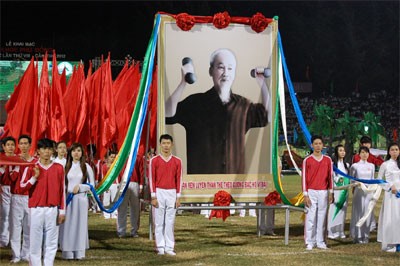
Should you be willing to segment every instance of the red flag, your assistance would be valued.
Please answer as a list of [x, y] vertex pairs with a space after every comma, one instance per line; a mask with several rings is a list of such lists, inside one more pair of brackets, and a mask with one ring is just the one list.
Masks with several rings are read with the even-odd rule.
[[101, 121], [99, 125], [100, 148], [99, 146], [100, 156], [105, 155], [107, 149], [112, 143], [115, 140], [117, 127], [116, 129], [115, 113], [114, 96], [112, 92], [112, 80], [110, 59], [110, 55], [109, 53], [106, 63], [101, 67], [102, 71], [102, 90], [100, 96], [102, 100], [100, 102], [100, 116]]
[[50, 121], [48, 135], [52, 140], [57, 141], [63, 140], [67, 131], [67, 127], [66, 125], [64, 105], [62, 97], [62, 89], [60, 83], [60, 77], [58, 71], [55, 51], [53, 51], [52, 79], [52, 87], [50, 91], [50, 114], [49, 112]]
[[63, 99], [66, 123], [68, 134], [68, 140], [67, 142], [70, 146], [76, 139], [75, 125], [76, 119], [76, 115], [78, 111], [79, 107], [78, 103], [79, 103], [78, 99], [79, 93], [79, 84], [78, 75], [75, 67], [74, 66], [72, 75], [68, 83], [66, 91], [63, 97]]
[[82, 130], [79, 136], [77, 136], [77, 141], [83, 145], [85, 146], [89, 144], [90, 144], [91, 140], [90, 135], [91, 137], [91, 118], [90, 113], [91, 115], [92, 101], [92, 85], [91, 87], [92, 79], [92, 63], [93, 62], [89, 61], [89, 67], [87, 77], [84, 81], [84, 84], [83, 84], [85, 92], [86, 104], [87, 119], [83, 126]]
[[60, 84], [62, 92], [62, 95], [64, 95], [66, 91], [67, 84], [66, 75], [66, 69], [64, 68], [60, 78]]
[[48, 76], [48, 70], [47, 51], [44, 56], [43, 61], [42, 70], [40, 79], [39, 90], [39, 107], [38, 112], [39, 110], [38, 119], [39, 123], [38, 132], [37, 136], [40, 137], [45, 134], [49, 126], [50, 119], [49, 118], [49, 114], [50, 106], [49, 102], [50, 98], [50, 86]]
[[100, 96], [101, 88], [102, 74], [102, 70], [103, 66], [100, 66], [93, 74], [90, 80], [90, 84], [86, 83], [86, 90], [87, 94], [90, 113], [89, 117], [90, 127], [90, 142], [96, 145], [97, 150], [99, 151], [100, 144], [99, 131], [100, 109]]
[[5, 108], [7, 112], [7, 119], [4, 128], [4, 132], [3, 136], [12, 136], [17, 139], [21, 134], [31, 134], [34, 119], [33, 121], [34, 112], [32, 112], [35, 103], [37, 88], [37, 69], [35, 68], [33, 56], [26, 70], [10, 98], [6, 104]]
[[82, 133], [87, 120], [87, 101], [85, 83], [84, 69], [83, 65], [79, 65], [78, 72], [78, 78], [79, 92], [77, 100], [80, 104], [79, 103], [79, 108], [76, 114], [76, 118], [75, 127], [76, 137], [74, 141], [76, 142], [79, 140]]
[[37, 84], [38, 84], [38, 63], [36, 63], [35, 68], [35, 85], [36, 83], [35, 90], [35, 94], [34, 98], [32, 98], [33, 103], [34, 101], [33, 118], [33, 123], [31, 135], [32, 141], [30, 152], [31, 155], [35, 155], [34, 154], [36, 150], [37, 142], [40, 136], [39, 133], [39, 126], [40, 128], [39, 121], [39, 110], [40, 106], [39, 96], [39, 92]]
[[[157, 145], [157, 102], [157, 65], [154, 68], [152, 80], [149, 97], [146, 120], [143, 128], [139, 150], [139, 154], [144, 154], [147, 152], [145, 151], [146, 145], [147, 133], [149, 130], [149, 138], [148, 149], [156, 149]], [[148, 122], [150, 115], [150, 123]], [[148, 126], [150, 129], [148, 130]]]
[[126, 61], [123, 68], [119, 74], [118, 75], [116, 79], [113, 83], [113, 90], [114, 96], [117, 92], [121, 87], [120, 85], [121, 85], [126, 77], [126, 75], [128, 71], [128, 60], [126, 60]]
[[135, 105], [140, 83], [140, 79], [141, 75], [139, 69], [139, 64], [134, 65], [136, 66], [131, 66], [125, 76], [127, 77], [120, 83], [120, 87], [116, 90], [115, 99], [116, 120], [117, 126], [117, 143], [118, 147], [121, 147], [125, 138], [131, 119], [133, 111]]

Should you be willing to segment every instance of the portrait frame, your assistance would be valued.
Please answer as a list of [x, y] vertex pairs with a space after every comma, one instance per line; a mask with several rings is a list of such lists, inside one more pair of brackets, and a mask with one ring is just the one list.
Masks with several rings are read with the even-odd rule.
[[[212, 23], [195, 24], [190, 31], [183, 31], [177, 26], [174, 18], [168, 15], [161, 16], [157, 58], [158, 62], [158, 97], [157, 136], [167, 133], [173, 136], [174, 140], [173, 154], [182, 159], [183, 171], [183, 185], [181, 202], [212, 202], [215, 194], [220, 190], [224, 190], [230, 193], [236, 202], [261, 202], [269, 192], [274, 190], [272, 178], [272, 145], [273, 121], [276, 105], [277, 67], [277, 44], [278, 22], [273, 20], [264, 31], [259, 33], [253, 31], [249, 25], [231, 23], [227, 28], [217, 30]], [[213, 84], [209, 74], [210, 58], [211, 52], [221, 48], [227, 48], [235, 54], [237, 62], [236, 73], [236, 78], [232, 87], [232, 92], [245, 97], [255, 103], [261, 102], [261, 89], [249, 72], [256, 67], [266, 67], [271, 69], [272, 75], [266, 79], [270, 93], [272, 108], [268, 125], [260, 128], [251, 128], [246, 134], [245, 174], [187, 174], [186, 167], [187, 160], [186, 153], [186, 131], [180, 124], [166, 125], [165, 120], [165, 101], [172, 93], [181, 80], [182, 58], [191, 57], [197, 79], [195, 83], [186, 86], [180, 101], [195, 93], [202, 93], [212, 88]]]

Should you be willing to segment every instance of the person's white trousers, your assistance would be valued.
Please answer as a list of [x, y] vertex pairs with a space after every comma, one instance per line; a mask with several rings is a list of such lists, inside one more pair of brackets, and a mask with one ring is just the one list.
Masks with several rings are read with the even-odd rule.
[[0, 202], [0, 247], [4, 247], [8, 245], [9, 241], [10, 234], [9, 229], [9, 217], [10, 209], [11, 197], [10, 186], [5, 185], [1, 185]]
[[176, 211], [175, 205], [176, 203], [176, 189], [164, 189], [156, 188], [156, 195], [158, 203], [158, 208], [153, 208], [154, 212], [155, 232], [155, 238], [157, 250], [160, 252], [167, 251], [173, 251], [175, 243], [174, 236], [174, 226]]
[[140, 216], [140, 200], [139, 196], [140, 188], [138, 182], [130, 182], [128, 187], [124, 198], [121, 204], [118, 209], [118, 220], [117, 229], [118, 235], [123, 236], [126, 234], [127, 222], [127, 217], [128, 205], [130, 212], [130, 221], [132, 229], [131, 230], [131, 236], [134, 236], [137, 232], [139, 228]]
[[[29, 197], [28, 195], [24, 195], [12, 194], [11, 197], [10, 223], [10, 242], [12, 253], [12, 259], [27, 260], [29, 259], [29, 244], [30, 224], [28, 203]], [[22, 250], [21, 247], [21, 233], [23, 233]]]
[[35, 208], [30, 208], [30, 219], [31, 223], [30, 232], [30, 266], [41, 266], [42, 250], [43, 247], [43, 258], [44, 266], [53, 266], [57, 250], [59, 228], [56, 223], [58, 216], [58, 207], [37, 207]]
[[306, 215], [305, 228], [304, 236], [306, 245], [319, 245], [325, 243], [325, 239], [326, 225], [325, 226], [327, 210], [328, 202], [328, 190], [313, 190], [309, 189], [308, 192], [311, 203], [311, 207], [306, 207], [308, 211]]

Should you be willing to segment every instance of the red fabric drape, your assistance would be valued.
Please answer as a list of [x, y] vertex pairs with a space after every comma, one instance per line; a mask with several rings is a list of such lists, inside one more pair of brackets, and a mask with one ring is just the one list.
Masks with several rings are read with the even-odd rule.
[[[79, 92], [77, 100], [79, 103], [79, 109], [78, 109], [76, 114], [75, 131], [76, 135], [74, 141], [74, 142], [78, 142], [84, 129], [84, 127], [88, 119], [87, 118], [88, 108], [86, 92], [85, 83], [85, 79], [83, 65], [79, 65], [78, 71], [77, 76], [78, 74], [78, 92]], [[87, 142], [82, 144], [87, 145]]]
[[27, 69], [23, 75], [20, 81], [16, 87], [14, 93], [12, 94], [5, 107], [8, 115], [7, 120], [4, 127], [5, 132], [2, 136], [12, 136], [17, 139], [21, 134], [30, 134], [33, 126], [34, 108], [37, 90], [37, 70], [34, 64], [34, 59], [32, 58], [29, 64]]
[[92, 85], [91, 87], [92, 81], [92, 63], [93, 62], [89, 61], [89, 67], [87, 76], [83, 83], [83, 88], [86, 100], [86, 121], [83, 125], [82, 129], [80, 133], [77, 137], [77, 141], [81, 143], [81, 144], [85, 146], [89, 144], [90, 144], [91, 128], [91, 122], [92, 96]]
[[112, 92], [112, 79], [110, 57], [109, 53], [106, 63], [101, 67], [102, 77], [102, 89], [100, 93], [101, 100], [100, 103], [100, 112], [99, 133], [98, 137], [100, 142], [99, 149], [101, 158], [103, 157], [109, 147], [115, 139], [117, 130], [116, 123], [115, 111], [114, 96]]
[[123, 81], [119, 84], [119, 88], [116, 88], [115, 92], [116, 92], [114, 100], [115, 100], [115, 104], [116, 120], [118, 130], [117, 143], [118, 147], [121, 148], [127, 132], [130, 123], [138, 92], [140, 83], [140, 79], [141, 75], [139, 72], [139, 64], [131, 66], [126, 73]]
[[66, 137], [67, 129], [67, 125], [65, 117], [65, 111], [63, 99], [63, 95], [61, 86], [60, 81], [60, 76], [58, 70], [55, 51], [53, 51], [52, 70], [52, 86], [50, 92], [50, 106], [49, 110], [50, 112], [49, 129], [47, 135], [49, 138], [57, 142], [64, 139]]
[[44, 56], [43, 61], [42, 70], [40, 79], [39, 90], [39, 110], [38, 108], [39, 114], [38, 118], [39, 124], [37, 137], [38, 136], [39, 139], [41, 136], [45, 136], [47, 130], [49, 126], [50, 118], [49, 114], [50, 108], [50, 100], [49, 102], [50, 96], [50, 86], [48, 76], [48, 70], [47, 51]]

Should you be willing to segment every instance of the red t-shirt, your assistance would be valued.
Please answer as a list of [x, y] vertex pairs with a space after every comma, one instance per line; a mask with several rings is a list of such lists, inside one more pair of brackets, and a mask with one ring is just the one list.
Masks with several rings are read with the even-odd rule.
[[60, 164], [56, 163], [52, 163], [46, 166], [43, 165], [39, 162], [37, 162], [40, 172], [39, 176], [36, 181], [31, 178], [34, 176], [33, 167], [28, 168], [24, 173], [21, 184], [21, 190], [24, 191], [29, 190], [29, 199], [28, 206], [29, 208], [44, 207], [58, 207], [60, 211], [60, 214], [65, 214], [65, 199], [65, 182], [64, 167]]
[[325, 155], [322, 155], [321, 159], [318, 161], [314, 155], [310, 155], [303, 160], [302, 177], [302, 185], [303, 193], [308, 191], [308, 189], [319, 190], [333, 190], [333, 164], [331, 158]]
[[168, 189], [176, 189], [177, 196], [180, 197], [181, 190], [182, 184], [182, 166], [181, 159], [177, 157], [172, 155], [167, 159], [160, 155], [157, 155], [150, 160], [150, 174], [149, 178], [150, 186], [150, 190], [153, 197], [155, 196], [156, 190], [157, 188]]

